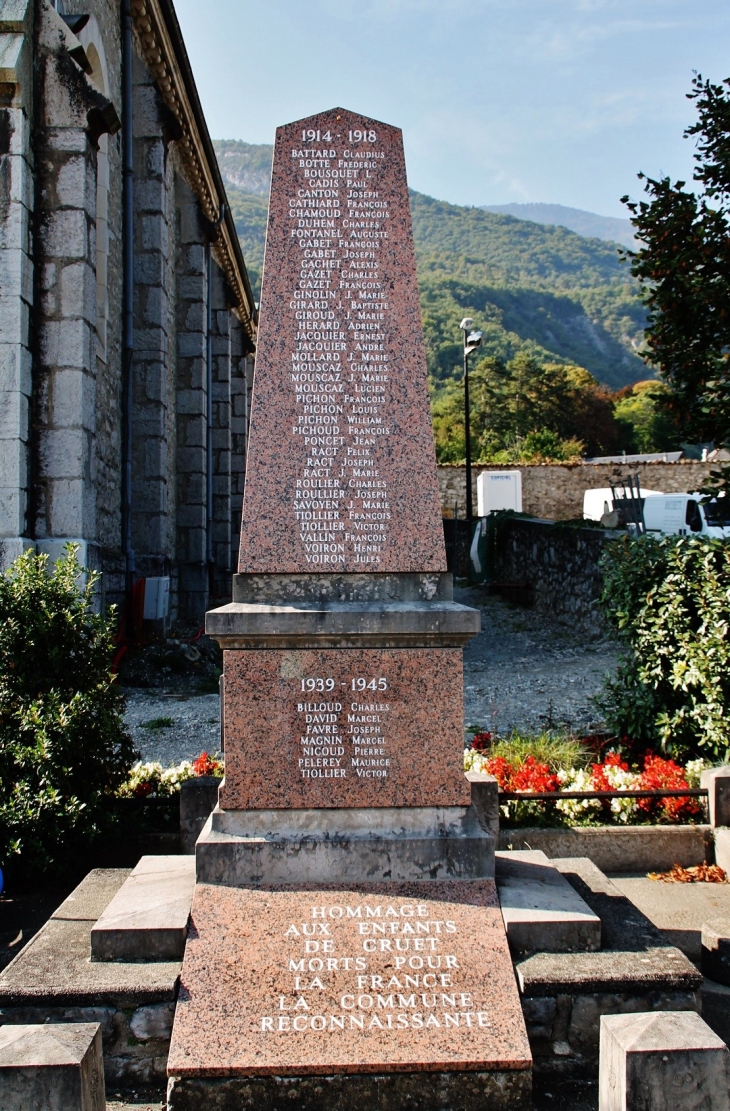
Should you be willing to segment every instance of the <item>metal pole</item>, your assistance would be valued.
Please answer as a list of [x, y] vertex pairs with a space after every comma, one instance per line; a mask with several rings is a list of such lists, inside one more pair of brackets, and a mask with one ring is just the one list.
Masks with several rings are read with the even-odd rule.
[[471, 452], [469, 384], [468, 369], [467, 334], [464, 330], [464, 392], [465, 420], [465, 445], [466, 467], [466, 518], [468, 522], [473, 519], [472, 502], [472, 475]]

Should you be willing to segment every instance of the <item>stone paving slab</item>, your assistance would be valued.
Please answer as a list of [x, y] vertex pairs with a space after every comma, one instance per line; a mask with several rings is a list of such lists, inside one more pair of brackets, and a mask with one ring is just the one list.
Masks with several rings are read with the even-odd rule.
[[612, 882], [654, 925], [664, 933], [668, 941], [677, 946], [693, 961], [699, 961], [701, 953], [701, 934], [703, 923], [713, 919], [730, 919], [730, 885], [704, 883], [682, 884], [648, 880], [645, 876], [626, 875], [612, 877]]
[[191, 856], [144, 856], [113, 897], [90, 930], [92, 961], [136, 961], [181, 960], [184, 952], [188, 922], [195, 884], [195, 859]]
[[55, 1006], [93, 1006], [110, 1000], [121, 1008], [173, 999], [181, 962], [119, 963], [90, 962], [90, 926], [88, 922], [62, 921], [51, 919], [0, 976], [0, 1008], [26, 1006], [38, 1000], [52, 1000]]
[[496, 879], [501, 910], [510, 947], [513, 952], [543, 951], [564, 952], [599, 949], [601, 942], [601, 922], [567, 880], [540, 850], [495, 852]]
[[121, 1007], [138, 1006], [143, 1004], [174, 1001], [181, 961], [149, 963], [91, 963], [90, 958], [90, 932], [97, 906], [108, 903], [130, 874], [128, 869], [99, 869], [92, 871], [72, 893], [76, 900], [66, 899], [41, 929], [0, 974], [0, 1008], [34, 1007], [43, 1004], [58, 1007], [96, 1007], [108, 1004]]
[[562, 993], [615, 993], [660, 991], [695, 993], [702, 984], [702, 976], [680, 950], [667, 944], [664, 936], [599, 869], [586, 858], [552, 860], [602, 922], [602, 948], [600, 952], [566, 954], [541, 952], [517, 963], [516, 970], [522, 994], [529, 996], [552, 996]]
[[50, 918], [56, 920], [79, 921], [96, 921], [120, 889], [120, 884], [125, 882], [131, 871], [130, 869], [95, 869], [90, 872], [53, 913]]

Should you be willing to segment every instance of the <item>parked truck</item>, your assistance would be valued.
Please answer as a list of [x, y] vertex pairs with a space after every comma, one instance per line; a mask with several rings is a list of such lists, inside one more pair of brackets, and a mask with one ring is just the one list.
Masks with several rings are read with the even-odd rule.
[[[722, 496], [706, 502], [700, 493], [667, 493], [651, 490], [642, 490], [640, 500], [646, 532], [651, 534], [676, 535], [700, 534], [716, 538], [730, 538], [730, 499]], [[583, 517], [587, 519], [607, 522], [615, 510], [612, 490], [603, 488], [584, 491]]]

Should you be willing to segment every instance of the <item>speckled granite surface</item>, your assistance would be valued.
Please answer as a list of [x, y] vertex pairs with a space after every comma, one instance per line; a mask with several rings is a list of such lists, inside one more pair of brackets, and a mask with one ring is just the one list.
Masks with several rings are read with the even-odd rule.
[[[470, 805], [470, 792], [462, 771], [462, 670], [460, 649], [332, 650], [225, 652], [226, 775], [219, 801], [224, 810], [304, 807], [433, 806]], [[312, 684], [318, 689], [302, 690]]]
[[338, 108], [277, 129], [268, 223], [239, 561], [240, 572], [440, 571], [446, 569], [403, 147], [401, 130]]
[[465, 1070], [528, 1070], [532, 1063], [493, 881], [234, 889], [199, 884], [196, 892], [168, 1067], [170, 1076], [288, 1075]]

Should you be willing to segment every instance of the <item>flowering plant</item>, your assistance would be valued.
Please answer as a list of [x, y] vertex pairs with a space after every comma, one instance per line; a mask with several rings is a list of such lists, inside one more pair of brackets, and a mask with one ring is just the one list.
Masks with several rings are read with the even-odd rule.
[[224, 769], [223, 761], [211, 755], [204, 751], [192, 763], [193, 774], [196, 776], [208, 776], [223, 777]]
[[[674, 761], [648, 753], [644, 757], [642, 771], [636, 765], [632, 768], [619, 752], [609, 751], [603, 760], [586, 767], [552, 767], [531, 755], [510, 760], [503, 756], [473, 746], [464, 752], [464, 770], [486, 773], [495, 777], [502, 792], [524, 792], [525, 800], [511, 800], [501, 806], [502, 815], [512, 822], [523, 824], [529, 820], [544, 824], [549, 818], [544, 806], [529, 799], [530, 793], [561, 792], [615, 792], [633, 790], [679, 790], [698, 786], [701, 772], [708, 764], [703, 759], [690, 761], [684, 769]], [[627, 798], [555, 799], [555, 810], [560, 819], [568, 825], [589, 824], [610, 821], [622, 823], [694, 821], [701, 816], [702, 810], [696, 799], [689, 797], [639, 799]]]
[[126, 780], [117, 792], [120, 797], [169, 797], [179, 792], [182, 782], [195, 776], [206, 775], [223, 776], [223, 761], [204, 752], [193, 761], [185, 761], [164, 769], [159, 762], [137, 762], [132, 768]]

